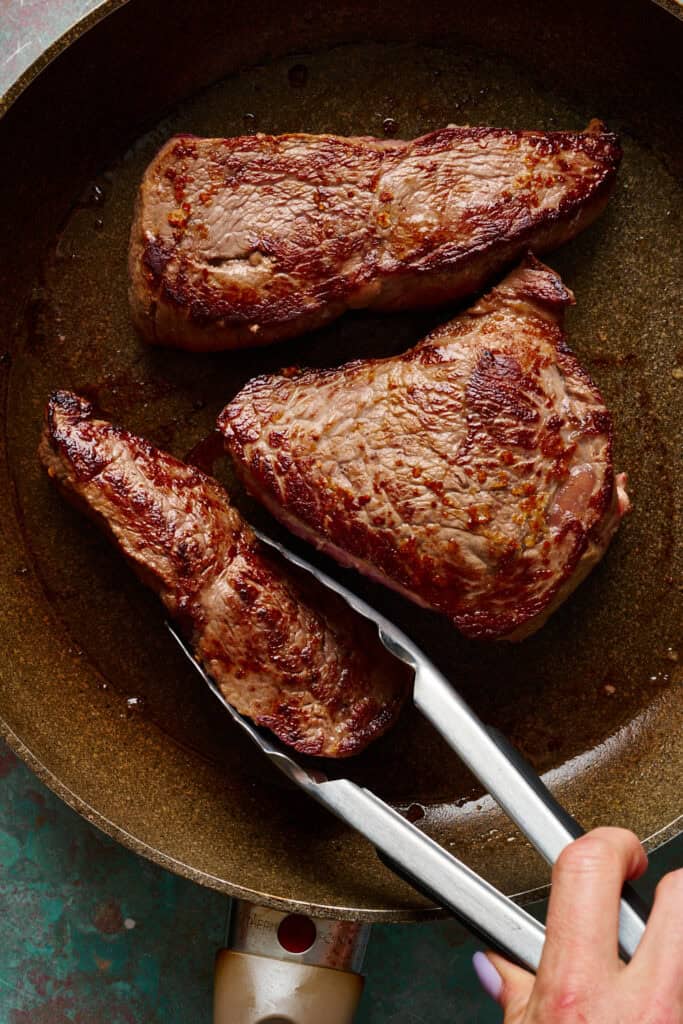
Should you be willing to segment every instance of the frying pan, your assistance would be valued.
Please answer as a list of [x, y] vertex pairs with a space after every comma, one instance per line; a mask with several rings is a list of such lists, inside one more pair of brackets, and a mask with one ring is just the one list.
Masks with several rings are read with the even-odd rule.
[[[404, 350], [451, 311], [383, 318], [357, 313], [299, 342], [263, 350], [204, 356], [145, 348], [129, 324], [126, 296], [126, 248], [136, 184], [153, 152], [176, 130], [222, 135], [299, 130], [411, 137], [449, 122], [578, 129], [597, 115], [622, 134], [625, 155], [617, 192], [596, 226], [549, 258], [577, 295], [568, 327], [572, 346], [601, 387], [615, 418], [617, 468], [628, 471], [634, 508], [603, 562], [539, 634], [517, 646], [466, 641], [442, 620], [360, 580], [353, 585], [425, 647], [481, 715], [515, 741], [584, 827], [607, 822], [633, 828], [650, 849], [682, 830], [683, 694], [681, 662], [681, 390], [680, 285], [683, 269], [683, 134], [681, 129], [683, 22], [646, 0], [489, 2], [485, 4], [416, 0], [385, 6], [357, 0], [295, 2], [183, 0], [110, 0], [88, 16], [31, 68], [4, 99], [0, 124], [3, 284], [0, 295], [2, 417], [0, 571], [4, 656], [0, 665], [0, 714], [3, 736], [47, 784], [88, 819], [144, 856], [205, 885], [275, 908], [334, 918], [393, 921], [432, 917], [437, 911], [385, 868], [366, 844], [284, 785], [223, 716], [166, 636], [160, 608], [101, 537], [59, 499], [38, 468], [35, 452], [46, 395], [55, 387], [70, 387], [94, 398], [103, 413], [178, 455], [209, 461], [256, 525], [276, 529], [240, 489], [210, 436], [217, 411], [250, 376], [295, 363], [322, 365]], [[429, 728], [407, 712], [395, 730], [343, 770], [401, 809], [507, 894], [530, 899], [547, 883], [546, 867]]]

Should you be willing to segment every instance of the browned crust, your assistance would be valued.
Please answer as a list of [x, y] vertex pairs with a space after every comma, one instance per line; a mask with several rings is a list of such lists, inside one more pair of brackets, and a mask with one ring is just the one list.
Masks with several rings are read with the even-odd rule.
[[120, 428], [95, 418], [91, 403], [68, 392], [56, 392], [49, 400], [39, 454], [49, 474], [72, 502], [92, 517], [122, 552], [143, 581], [159, 594], [166, 607], [191, 638], [198, 658], [217, 681], [228, 701], [299, 751], [313, 756], [345, 757], [358, 753], [393, 724], [409, 691], [409, 673], [384, 650], [372, 626], [354, 613], [340, 599], [263, 548], [216, 481]]
[[[200, 350], [249, 347], [289, 338], [322, 325], [353, 306], [387, 310], [436, 305], [474, 293], [527, 249], [545, 252], [577, 234], [601, 212], [612, 189], [621, 154], [617, 138], [594, 121], [585, 132], [527, 132], [493, 128], [446, 128], [410, 142], [301, 135], [255, 136], [221, 140], [179, 136], [167, 142], [148, 169], [140, 191], [130, 244], [131, 305], [135, 322], [148, 342]], [[473, 195], [465, 207], [450, 207], [435, 187], [432, 199], [439, 218], [437, 227], [417, 228], [402, 204], [387, 198], [403, 176], [424, 171], [424, 161], [467, 147], [493, 148], [490, 175], [518, 169], [514, 188], [501, 187], [495, 195]], [[229, 204], [238, 189], [258, 194], [261, 207], [273, 204], [272, 224], [255, 222], [244, 235], [248, 249], [268, 260], [268, 275], [230, 277], [201, 256], [210, 204]], [[306, 214], [301, 229], [287, 219], [286, 206], [292, 204], [292, 194], [279, 201], [273, 183], [288, 175], [301, 178]], [[210, 167], [211, 189], [200, 189], [195, 180]], [[339, 190], [347, 175], [353, 186], [348, 195]], [[159, 219], [161, 205], [174, 224]]]
[[[267, 376], [250, 381], [220, 415], [219, 427], [247, 487], [292, 529], [346, 563], [351, 564], [421, 603], [444, 613], [469, 637], [519, 637], [532, 632], [582, 577], [587, 561], [596, 562], [618, 522], [612, 460], [612, 424], [600, 393], [567, 347], [561, 324], [563, 309], [573, 298], [556, 275], [532, 258], [473, 309], [440, 328], [399, 359], [360, 361], [329, 371], [306, 370], [283, 377]], [[389, 367], [394, 367], [392, 390], [380, 395], [388, 426], [382, 439], [387, 461], [352, 488], [320, 475], [320, 465], [334, 464], [335, 454], [328, 445], [321, 450], [315, 436], [325, 436], [325, 405], [332, 406], [340, 387], [371, 390]], [[406, 446], [401, 430], [412, 416], [416, 431], [442, 430], [434, 402], [465, 410], [465, 436], [453, 440], [453, 455], [439, 456], [434, 465], [415, 469], [414, 482], [405, 468]], [[567, 484], [583, 449], [599, 452], [597, 484], [581, 516], [566, 515], [557, 527], [550, 525], [551, 495]], [[549, 366], [556, 366], [570, 391], [581, 391], [583, 406], [570, 443], [557, 415], [548, 415], [539, 429], [537, 410], [546, 401], [541, 392], [531, 400]], [[429, 526], [415, 501], [430, 489], [434, 520], [449, 528], [462, 523], [463, 510], [484, 564], [471, 565], [458, 547], [451, 550], [430, 541]], [[446, 346], [472, 346], [472, 327], [487, 331], [488, 341], [462, 380], [454, 358], [452, 379]], [[482, 486], [491, 502], [497, 501], [495, 474], [507, 480], [494, 511], [470, 499], [466, 489], [446, 494], [442, 482], [449, 473]], [[504, 534], [500, 525], [510, 508], [529, 532], [523, 537]], [[518, 333], [498, 336], [497, 311], [512, 308]], [[432, 391], [429, 374], [422, 380], [418, 366], [440, 370]], [[387, 509], [400, 508], [399, 524], [376, 500], [379, 489]], [[358, 446], [378, 444], [376, 434], [363, 438], [358, 427]], [[349, 443], [343, 459], [353, 462], [355, 448]], [[391, 418], [396, 409], [404, 410], [399, 428]], [[429, 462], [428, 439], [422, 449]], [[404, 381], [401, 364], [410, 370]]]

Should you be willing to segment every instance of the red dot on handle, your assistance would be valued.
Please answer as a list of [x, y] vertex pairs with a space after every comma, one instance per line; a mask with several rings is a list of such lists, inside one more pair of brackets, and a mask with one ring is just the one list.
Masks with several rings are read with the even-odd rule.
[[277, 937], [281, 946], [290, 953], [304, 953], [314, 944], [317, 933], [315, 924], [312, 920], [302, 915], [294, 914], [286, 917], [282, 920], [278, 928]]

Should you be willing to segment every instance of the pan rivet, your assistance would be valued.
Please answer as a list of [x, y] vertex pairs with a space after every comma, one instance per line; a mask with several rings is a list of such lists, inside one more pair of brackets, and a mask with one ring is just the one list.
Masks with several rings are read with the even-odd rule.
[[303, 915], [293, 914], [284, 918], [278, 927], [277, 936], [280, 945], [290, 953], [305, 953], [314, 943], [317, 936], [317, 930], [313, 921]]

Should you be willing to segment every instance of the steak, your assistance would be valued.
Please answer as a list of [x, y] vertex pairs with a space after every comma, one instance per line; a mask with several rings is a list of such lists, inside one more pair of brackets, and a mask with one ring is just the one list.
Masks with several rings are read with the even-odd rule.
[[448, 127], [410, 142], [300, 134], [213, 139], [174, 136], [155, 157], [142, 180], [129, 246], [130, 298], [134, 320], [147, 341], [200, 351], [249, 347], [289, 338], [322, 326], [352, 307], [388, 311], [443, 304], [472, 294], [529, 250], [544, 252], [573, 237], [601, 212], [612, 188], [621, 154], [616, 137], [593, 121], [585, 132], [514, 131], [487, 127]]
[[443, 612], [468, 637], [520, 639], [537, 629], [600, 559], [628, 504], [623, 479], [613, 477], [611, 418], [599, 391], [566, 345], [562, 325], [564, 307], [574, 299], [554, 272], [531, 257], [468, 311], [433, 332], [406, 355], [354, 362], [337, 369], [298, 371], [251, 380], [220, 415], [219, 427], [248, 489], [291, 529], [347, 564], [388, 584], [420, 604]]
[[262, 546], [216, 481], [125, 431], [94, 417], [92, 404], [68, 392], [57, 392], [50, 398], [39, 454], [48, 472], [69, 498], [96, 520], [131, 563], [140, 578], [156, 592], [193, 644], [197, 658], [215, 679], [227, 701], [300, 752], [339, 758], [357, 753], [392, 725], [408, 692], [409, 675], [382, 647], [374, 627], [352, 611], [342, 600]]

